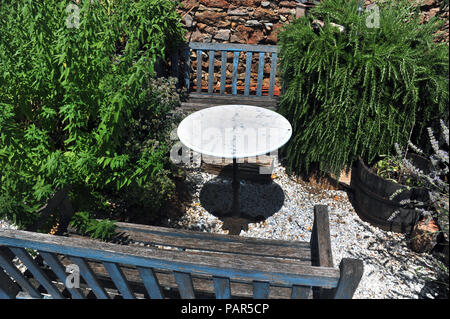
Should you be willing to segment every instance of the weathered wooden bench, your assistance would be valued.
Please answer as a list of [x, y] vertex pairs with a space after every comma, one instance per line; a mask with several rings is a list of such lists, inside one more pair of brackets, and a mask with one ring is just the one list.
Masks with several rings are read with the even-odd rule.
[[[178, 77], [182, 86], [188, 93], [188, 100], [182, 103], [182, 108], [193, 111], [216, 105], [227, 104], [245, 104], [265, 107], [271, 109], [276, 109], [278, 101], [279, 89], [276, 85], [276, 73], [278, 60], [277, 53], [277, 46], [267, 45], [233, 44], [188, 42], [183, 50], [172, 55], [172, 75]], [[239, 68], [244, 65], [245, 60], [245, 73], [244, 84], [242, 88], [238, 86]], [[264, 74], [265, 64], [270, 65], [270, 74], [265, 82]], [[252, 67], [256, 64], [257, 71], [256, 86], [252, 74]], [[207, 65], [208, 72], [203, 72], [203, 59], [207, 59]], [[220, 67], [220, 77], [215, 76], [216, 72]], [[202, 87], [202, 82], [207, 83], [207, 87]], [[227, 72], [231, 68], [231, 72], [227, 78]], [[227, 80], [231, 84], [227, 86]], [[191, 66], [195, 63], [196, 67]], [[263, 86], [264, 81], [267, 85]]]
[[[216, 105], [233, 104], [255, 105], [273, 110], [277, 109], [280, 91], [276, 84], [278, 59], [277, 46], [266, 45], [234, 44], [189, 42], [185, 44], [184, 48], [171, 56], [171, 75], [179, 79], [180, 86], [188, 93], [186, 101], [182, 102], [180, 111], [191, 112]], [[260, 167], [273, 166], [273, 159], [268, 156], [261, 156], [245, 164], [240, 164], [240, 175], [245, 179], [260, 182], [270, 182], [271, 171], [260, 175]], [[226, 159], [212, 162], [202, 157], [202, 167], [206, 172], [232, 176], [231, 162]], [[239, 71], [243, 69], [245, 64], [245, 74], [242, 87], [238, 87]], [[265, 65], [270, 66], [270, 73], [265, 72]], [[204, 64], [207, 64], [207, 72], [204, 72]], [[257, 74], [256, 79], [252, 78], [253, 73]], [[202, 83], [208, 83], [204, 87]]]
[[[332, 259], [327, 206], [315, 206], [314, 211], [314, 223], [310, 242], [288, 241], [250, 238], [124, 223], [118, 223], [118, 238], [116, 243], [108, 243], [85, 238], [72, 233], [68, 236], [60, 236], [17, 230], [0, 230], [0, 298], [153, 298], [352, 298], [363, 273], [363, 261], [343, 258], [338, 269], [334, 268]], [[69, 268], [79, 270], [81, 285], [71, 287], [64, 284], [69, 276], [76, 278], [76, 274], [66, 273]], [[18, 269], [16, 255], [27, 269], [24, 273]]]

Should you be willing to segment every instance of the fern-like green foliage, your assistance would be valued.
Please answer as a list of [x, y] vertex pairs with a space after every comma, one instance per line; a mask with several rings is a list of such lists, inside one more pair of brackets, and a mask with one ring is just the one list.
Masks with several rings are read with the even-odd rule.
[[117, 227], [114, 222], [115, 221], [103, 220], [99, 221], [95, 219], [87, 212], [79, 212], [74, 215], [71, 221], [71, 226], [75, 228], [80, 234], [84, 235], [88, 235], [95, 239], [100, 239], [106, 241], [111, 240], [115, 234]]
[[[374, 10], [365, 10], [358, 16], [358, 0], [325, 0], [310, 11], [309, 16], [297, 19], [280, 33], [279, 38], [281, 61], [281, 73], [284, 91], [280, 104], [280, 111], [293, 124], [293, 135], [285, 150], [289, 171], [306, 172], [313, 166], [323, 172], [340, 173], [342, 169], [350, 168], [357, 158], [361, 157], [367, 162], [372, 162], [378, 155], [394, 153], [394, 143], [407, 143], [410, 134], [414, 143], [430, 122], [441, 117], [448, 117], [448, 45], [433, 43], [433, 34], [442, 24], [433, 18], [428, 24], [420, 24], [418, 12], [408, 1], [392, 1], [376, 2], [379, 8], [379, 28], [372, 28]], [[334, 24], [344, 27], [343, 33]], [[314, 20], [324, 21], [323, 27]]]
[[[146, 197], [146, 204], [157, 210], [173, 191], [174, 185], [170, 178], [167, 143], [170, 124], [165, 117], [177, 102], [177, 97], [167, 97], [167, 92], [174, 92], [174, 83], [155, 79], [155, 64], [183, 42], [185, 30], [175, 9], [176, 4], [169, 0], [80, 1], [74, 10], [75, 1], [22, 1], [0, 1], [0, 219], [5, 217], [22, 227], [29, 225], [35, 217], [34, 212], [47, 201], [56, 190], [69, 184], [73, 185], [72, 199], [76, 210], [97, 210], [108, 200], [106, 194], [128, 195], [139, 194], [138, 198]], [[134, 206], [140, 203], [127, 203]]]

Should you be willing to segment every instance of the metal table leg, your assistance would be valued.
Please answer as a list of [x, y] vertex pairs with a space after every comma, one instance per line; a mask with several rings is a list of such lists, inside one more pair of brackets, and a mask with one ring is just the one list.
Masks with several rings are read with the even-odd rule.
[[233, 158], [233, 182], [232, 180], [233, 195], [232, 216], [239, 216], [240, 214], [240, 202], [239, 193], [240, 185], [238, 171], [238, 166], [236, 158]]

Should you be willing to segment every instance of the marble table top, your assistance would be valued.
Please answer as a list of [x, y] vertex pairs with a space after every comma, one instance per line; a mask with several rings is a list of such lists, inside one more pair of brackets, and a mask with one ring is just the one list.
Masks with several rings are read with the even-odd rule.
[[292, 134], [292, 127], [288, 120], [281, 115], [273, 111], [260, 107], [245, 105], [222, 105], [204, 109], [191, 114], [184, 119], [179, 125], [177, 131], [178, 136], [182, 144], [195, 151], [205, 155], [227, 158], [238, 158], [251, 157], [265, 154], [276, 150], [288, 142]]

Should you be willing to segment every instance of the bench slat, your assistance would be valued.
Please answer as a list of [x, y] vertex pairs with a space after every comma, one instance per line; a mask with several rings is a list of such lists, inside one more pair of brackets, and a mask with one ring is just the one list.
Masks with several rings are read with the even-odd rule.
[[197, 93], [201, 93], [202, 85], [202, 50], [198, 50], [196, 51], [197, 59], [197, 72], [196, 70], [197, 76], [197, 87], [196, 89]]
[[210, 50], [209, 53], [209, 57], [208, 82], [208, 93], [211, 94], [213, 93], [214, 85], [214, 65], [215, 55], [213, 50]]
[[[45, 261], [51, 268], [52, 270], [56, 275], [62, 283], [66, 283], [67, 277], [68, 277], [65, 271], [65, 269], [55, 254], [39, 251], [39, 253]], [[81, 290], [76, 288], [70, 288], [66, 287], [69, 292], [70, 292], [74, 299], [85, 299], [85, 297]]]
[[227, 51], [222, 51], [221, 54], [221, 68], [220, 87], [220, 94], [224, 94], [225, 93], [226, 83], [226, 71], [227, 55]]
[[80, 270], [81, 275], [88, 284], [89, 286], [97, 297], [97, 298], [102, 299], [110, 299], [109, 296], [105, 290], [100, 284], [97, 279], [94, 273], [91, 269], [90, 267], [84, 259], [80, 257], [73, 256], [69, 256], [69, 257], [73, 262], [77, 264]]
[[61, 293], [58, 289], [50, 280], [36, 263], [33, 259], [24, 248], [18, 247], [10, 247], [11, 251], [16, 255], [33, 275], [38, 282], [42, 285], [53, 298], [58, 299], [65, 299]]
[[14, 299], [21, 290], [19, 286], [1, 269], [0, 270], [0, 299]]
[[248, 103], [253, 102], [260, 104], [262, 103], [266, 104], [273, 104], [277, 103], [279, 99], [278, 97], [260, 96], [253, 95], [245, 96], [244, 95], [240, 96], [225, 95], [207, 94], [208, 93], [203, 94], [199, 94], [193, 91], [190, 95], [194, 101], [194, 99], [203, 100], [218, 99], [227, 100], [244, 101]]
[[230, 299], [231, 297], [231, 292], [230, 281], [228, 278], [222, 277], [213, 277], [213, 283], [214, 287], [215, 295], [217, 299]]
[[255, 281], [253, 283], [253, 298], [256, 299], [268, 299], [269, 297], [270, 290], [270, 286], [269, 282], [265, 282]]
[[[196, 293], [214, 295], [215, 293], [213, 282], [213, 278], [209, 276], [199, 275], [191, 275]], [[244, 298], [253, 298], [253, 285], [252, 281], [230, 281], [231, 294], [233, 297]], [[165, 270], [157, 269], [153, 269], [153, 273], [161, 288], [164, 287], [174, 289], [178, 289], [178, 286], [175, 280], [172, 272]], [[90, 261], [88, 263], [98, 279], [102, 283], [105, 288], [115, 288], [104, 268], [100, 262]], [[123, 266], [121, 267], [129, 282], [136, 289], [143, 284], [138, 269], [131, 266]], [[271, 286], [270, 298], [281, 299], [289, 299], [291, 296], [291, 288], [283, 287]], [[222, 279], [226, 277], [218, 277]]]
[[[225, 104], [239, 104], [252, 105], [266, 108], [270, 110], [276, 111], [276, 106], [278, 102], [278, 98], [271, 98], [268, 96], [264, 96], [258, 97], [255, 95], [246, 96], [242, 95], [233, 96], [233, 95], [206, 94], [198, 94], [195, 92], [190, 93], [189, 102], [182, 102], [180, 107], [184, 110], [195, 111], [203, 109], [208, 107]], [[210, 98], [204, 98], [206, 95]]]
[[269, 89], [269, 96], [272, 97], [274, 96], [274, 91], [276, 75], [277, 63], [277, 54], [275, 51], [272, 55], [271, 68], [270, 72]]
[[311, 264], [311, 251], [308, 242], [291, 242], [266, 239], [259, 239], [248, 237], [203, 233], [189, 231], [176, 229], [169, 229], [162, 227], [131, 224], [118, 222], [116, 224], [118, 228], [117, 231], [123, 235], [123, 237], [150, 244], [164, 245], [188, 249], [194, 249], [207, 251], [260, 256], [271, 257], [278, 257], [303, 260], [306, 264]]
[[42, 298], [42, 295], [38, 291], [23, 275], [5, 255], [3, 251], [0, 250], [0, 265], [23, 289], [27, 291], [31, 297], [36, 298]]
[[252, 57], [253, 56], [252, 52], [247, 52], [246, 57], [246, 66], [245, 83], [244, 94], [245, 96], [249, 96], [251, 94], [249, 94], [251, 75]]
[[185, 62], [184, 69], [184, 76], [185, 86], [188, 92], [190, 91], [190, 75], [191, 71], [190, 54], [190, 48], [187, 46], [186, 46], [183, 53], [184, 55], [184, 64]]
[[278, 259], [274, 261], [268, 261], [266, 257], [252, 256], [251, 262], [243, 264], [236, 256], [225, 254], [215, 254], [211, 256], [205, 253], [203, 256], [189, 252], [138, 247], [124, 246], [87, 239], [68, 238], [38, 233], [14, 230], [2, 230], [0, 236], [0, 244], [15, 246], [21, 246], [61, 254], [118, 263], [151, 268], [157, 268], [183, 272], [223, 277], [228, 277], [235, 280], [243, 279], [247, 280], [268, 281], [276, 285], [282, 285], [290, 286], [294, 284], [312, 286], [320, 286], [330, 288], [336, 287], [339, 277], [339, 270], [333, 268], [308, 266], [293, 260]]
[[227, 51], [242, 51], [261, 52], [270, 53], [277, 52], [277, 46], [271, 45], [253, 45], [249, 44], [223, 43], [207, 43], [193, 42], [189, 42], [187, 46], [193, 50], [201, 49], [204, 50]]
[[[235, 297], [242, 298], [253, 298], [253, 287], [252, 282], [239, 282], [230, 280], [231, 295], [234, 299]], [[204, 293], [215, 294], [213, 279], [206, 276], [202, 276], [192, 275], [192, 279], [194, 284], [195, 290]], [[155, 274], [158, 279], [162, 287], [178, 288], [172, 275], [164, 271], [159, 270], [155, 270]], [[291, 288], [271, 286], [271, 293], [270, 297], [277, 299], [289, 299], [291, 295]]]
[[312, 287], [310, 287], [294, 285], [292, 288], [292, 292], [291, 299], [309, 299], [311, 296], [312, 298]]
[[[200, 110], [214, 106], [217, 106], [225, 104], [244, 104], [239, 95], [235, 96], [230, 95], [229, 97], [225, 95], [217, 95], [218, 99], [213, 101], [201, 100], [196, 100], [196, 102], [191, 101], [189, 102], [182, 102], [180, 109], [174, 111], [174, 113], [182, 111], [187, 112], [192, 112]], [[275, 106], [271, 105], [270, 101], [263, 103], [246, 103], [246, 105], [250, 105], [262, 107], [274, 111], [278, 110]], [[224, 97], [224, 99], [221, 98]]]
[[103, 264], [105, 268], [108, 272], [110, 276], [117, 288], [125, 299], [135, 299], [135, 297], [132, 291], [131, 290], [126, 278], [118, 265], [114, 263], [108, 262], [103, 262]]
[[163, 299], [163, 294], [160, 285], [156, 276], [155, 275], [153, 270], [149, 268], [137, 267], [138, 270], [147, 291], [151, 299]]
[[259, 55], [258, 71], [257, 84], [256, 96], [262, 96], [263, 77], [264, 67], [264, 58], [265, 54], [261, 52]]
[[234, 52], [233, 57], [233, 63], [232, 82], [232, 93], [233, 95], [237, 95], [237, 82], [238, 70], [239, 56], [239, 52]]
[[180, 295], [182, 299], [195, 299], [194, 289], [192, 279], [190, 274], [189, 273], [174, 271], [173, 273], [179, 289]]

